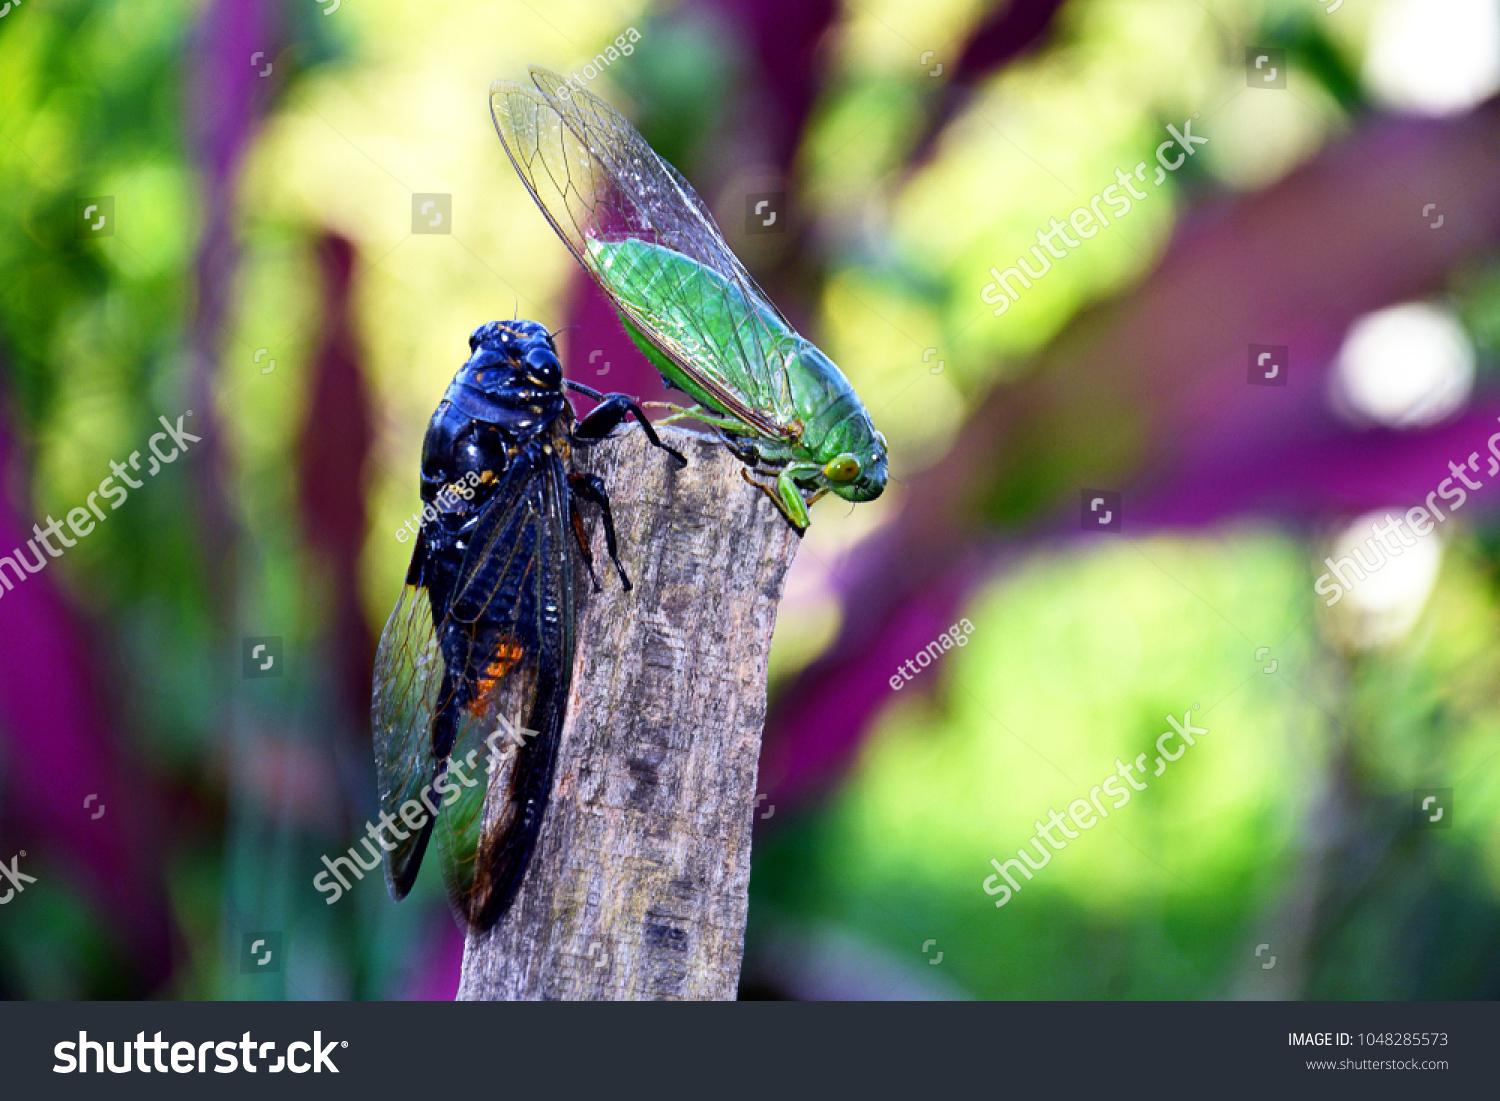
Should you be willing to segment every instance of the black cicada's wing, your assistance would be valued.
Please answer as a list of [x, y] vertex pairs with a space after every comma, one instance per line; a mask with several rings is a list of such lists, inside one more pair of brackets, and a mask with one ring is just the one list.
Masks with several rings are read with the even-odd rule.
[[543, 68], [531, 67], [534, 88], [499, 80], [490, 89], [494, 123], [513, 165], [555, 230], [605, 293], [651, 343], [730, 414], [765, 437], [784, 438], [795, 415], [785, 359], [786, 347], [795, 334], [736, 258], [700, 197], [678, 172], [655, 153], [635, 128], [608, 104]]
[[[396, 847], [385, 854], [388, 886], [397, 900], [410, 890], [429, 839], [435, 832], [442, 855], [445, 884], [455, 914], [477, 931], [494, 924], [514, 896], [539, 831], [551, 782], [571, 678], [574, 650], [574, 603], [566, 474], [555, 455], [521, 453], [481, 512], [463, 560], [449, 580], [434, 576], [444, 566], [427, 556], [425, 540], [419, 539], [405, 591], [385, 630], [377, 657], [374, 724], [382, 812], [398, 823], [386, 833]], [[434, 610], [430, 592], [449, 593]]]
[[571, 679], [574, 656], [574, 602], [568, 486], [561, 462], [555, 455], [536, 455], [534, 467], [522, 455], [480, 517], [438, 636], [450, 681], [434, 727], [435, 743], [448, 759], [444, 805], [436, 830], [450, 902], [473, 929], [486, 929], [502, 915], [517, 891], [538, 835], [550, 790]]
[[[381, 812], [397, 817], [403, 804], [418, 801], [438, 774], [440, 763], [432, 752], [431, 730], [444, 677], [444, 663], [438, 647], [428, 589], [425, 584], [426, 546], [419, 535], [406, 585], [384, 629], [376, 656], [372, 720]], [[430, 823], [420, 830], [405, 830], [404, 840], [393, 830], [388, 836], [396, 847], [383, 855], [387, 884], [394, 900], [406, 896], [414, 882], [431, 830]]]

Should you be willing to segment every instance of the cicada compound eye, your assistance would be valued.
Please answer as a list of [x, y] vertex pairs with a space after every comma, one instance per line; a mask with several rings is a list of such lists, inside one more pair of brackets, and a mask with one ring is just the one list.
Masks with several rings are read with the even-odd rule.
[[831, 482], [842, 483], [851, 482], [861, 474], [861, 465], [859, 460], [855, 455], [845, 453], [831, 460], [824, 466], [823, 473]]
[[533, 348], [525, 355], [525, 363], [534, 377], [547, 384], [557, 384], [561, 379], [561, 367], [557, 358], [549, 349]]

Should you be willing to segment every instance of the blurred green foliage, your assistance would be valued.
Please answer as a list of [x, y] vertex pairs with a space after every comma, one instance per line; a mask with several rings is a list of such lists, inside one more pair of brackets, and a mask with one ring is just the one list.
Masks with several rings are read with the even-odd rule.
[[[947, 994], [1002, 997], [1491, 997], [1500, 986], [1500, 758], [1496, 758], [1496, 542], [1488, 532], [1455, 540], [1419, 627], [1391, 650], [1354, 655], [1329, 642], [1311, 596], [1308, 547], [1281, 531], [1251, 526], [1093, 548], [1040, 545], [972, 600], [973, 639], [895, 699], [837, 791], [757, 844], [747, 980], [781, 993], [798, 987], [757, 954], [779, 939], [831, 930], [867, 958]], [[374, 807], [372, 771], [330, 704], [328, 610], [301, 539], [293, 463], [321, 299], [311, 243], [327, 230], [347, 235], [361, 254], [356, 312], [381, 417], [362, 581], [371, 630], [382, 624], [406, 563], [393, 532], [416, 508], [416, 459], [424, 424], [475, 323], [507, 314], [560, 318], [573, 263], [514, 183], [485, 114], [485, 88], [535, 61], [568, 71], [631, 25], [643, 40], [594, 90], [634, 106], [644, 131], [689, 174], [714, 158], [747, 55], [729, 30], [695, 10], [608, 3], [416, 5], [364, 0], [325, 20], [310, 3], [285, 14], [286, 79], [238, 179], [241, 255], [216, 383], [231, 506], [243, 540], [234, 591], [216, 608], [206, 580], [200, 509], [186, 469], [171, 469], [56, 567], [67, 594], [97, 632], [121, 733], [177, 807], [166, 878], [183, 956], [168, 995], [198, 997], [394, 997], [410, 989], [451, 929], [432, 875], [398, 908], [376, 874], [332, 909], [309, 886], [321, 856], [341, 853]], [[983, 4], [879, 2], [842, 7], [820, 96], [793, 171], [827, 273], [807, 306], [818, 340], [848, 372], [892, 442], [895, 483], [885, 500], [851, 514], [819, 513], [783, 606], [773, 667], [780, 678], [813, 658], [837, 625], [833, 575], [841, 555], [902, 503], [902, 478], [939, 458], [986, 389], [1017, 374], [1090, 303], [1129, 291], [1161, 254], [1189, 192], [1265, 187], [1317, 152], [1361, 111], [1358, 13], [1328, 21], [1317, 4], [1092, 0], [1067, 5], [1050, 44], [985, 81], [913, 164], [939, 85], [917, 59], [929, 48], [946, 62], [986, 13]], [[52, 0], [0, 21], [0, 298], [0, 362], [30, 477], [8, 492], [35, 515], [66, 512], [148, 436], [156, 417], [189, 407], [188, 340], [203, 219], [201, 178], [183, 138], [190, 33], [203, 3]], [[0, 917], [0, 972], [32, 998], [118, 993], [128, 970], [108, 948], [108, 920], [62, 886], [45, 886]], [[1117, 228], [1065, 259], [997, 321], [979, 291], [1044, 229], [1151, 154], [1167, 126], [1201, 113], [1211, 145]], [[1113, 816], [1073, 842], [1000, 910], [980, 885], [1046, 817], [1154, 742], [1166, 719], [1200, 703], [1209, 735]], [[1306, 60], [1284, 101], [1244, 98], [1240, 43], [1271, 27]], [[223, 688], [242, 634], [282, 634], [304, 676], [255, 690]], [[1488, 367], [1500, 336], [1500, 275], [1480, 264], [1456, 274], [1453, 290]], [[237, 974], [238, 935], [248, 928], [285, 929], [292, 963], [275, 978]], [[1454, 787], [1460, 803], [1451, 831], [1404, 831], [1414, 787]], [[409, 234], [411, 192], [454, 195], [452, 238]], [[87, 240], [75, 232], [80, 198], [114, 196], [116, 234]], [[1258, 943], [1287, 944], [1280, 973], [1260, 968]], [[935, 968], [921, 950], [931, 938], [945, 955]]]

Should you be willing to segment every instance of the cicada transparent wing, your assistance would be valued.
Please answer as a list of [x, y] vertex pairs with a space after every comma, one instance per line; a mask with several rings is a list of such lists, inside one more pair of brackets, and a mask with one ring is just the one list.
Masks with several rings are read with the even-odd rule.
[[785, 355], [796, 334], [743, 268], [697, 193], [675, 169], [656, 154], [629, 121], [591, 93], [568, 85], [555, 73], [532, 66], [533, 88], [498, 80], [490, 92], [495, 125], [513, 165], [551, 224], [579, 261], [632, 324], [651, 344], [710, 396], [712, 403], [762, 436], [787, 439], [796, 420]]
[[[402, 804], [419, 799], [438, 774], [438, 763], [432, 751], [431, 731], [444, 676], [444, 662], [437, 643], [429, 594], [421, 576], [423, 545], [419, 539], [406, 585], [384, 629], [376, 657], [372, 717], [381, 812], [398, 817]], [[419, 831], [405, 830], [405, 840], [387, 830], [388, 840], [396, 846], [384, 854], [385, 875], [392, 898], [400, 900], [410, 891], [430, 835], [430, 826]]]

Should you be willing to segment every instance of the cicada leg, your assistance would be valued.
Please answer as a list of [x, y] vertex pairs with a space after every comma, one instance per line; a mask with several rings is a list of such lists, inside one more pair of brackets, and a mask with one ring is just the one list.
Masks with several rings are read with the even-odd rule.
[[687, 460], [679, 451], [663, 443], [656, 434], [653, 424], [636, 401], [628, 395], [621, 393], [605, 394], [584, 385], [568, 380], [568, 387], [589, 396], [600, 403], [575, 425], [572, 435], [574, 443], [585, 446], [603, 439], [631, 413], [635, 415], [651, 445], [666, 451], [674, 457], [682, 467], [687, 465]]
[[[741, 469], [742, 478], [765, 493], [782, 513], [800, 536], [804, 534], [810, 524], [806, 501], [800, 488], [794, 480], [797, 473], [805, 474], [821, 469], [815, 464], [793, 464], [781, 471], [774, 485], [768, 485], [753, 478], [747, 470]], [[821, 493], [812, 496], [815, 501]]]
[[688, 409], [669, 402], [649, 401], [642, 404], [671, 410], [671, 414], [656, 423], [661, 424], [671, 424], [682, 419], [694, 419], [703, 423], [729, 430], [744, 431], [744, 425], [740, 421], [713, 413], [699, 404]]
[[[590, 501], [600, 509], [607, 551], [619, 575], [624, 591], [631, 591], [632, 585], [618, 557], [617, 539], [610, 502], [603, 481], [595, 475], [574, 471], [568, 477], [571, 490], [575, 497]], [[575, 500], [572, 504], [572, 516], [575, 535], [597, 593], [600, 587], [593, 569], [592, 554], [587, 544], [587, 537]]]
[[594, 592], [601, 592], [601, 586], [593, 562], [593, 557], [583, 519], [576, 500], [571, 500], [569, 504], [571, 524], [576, 543], [585, 566]]

